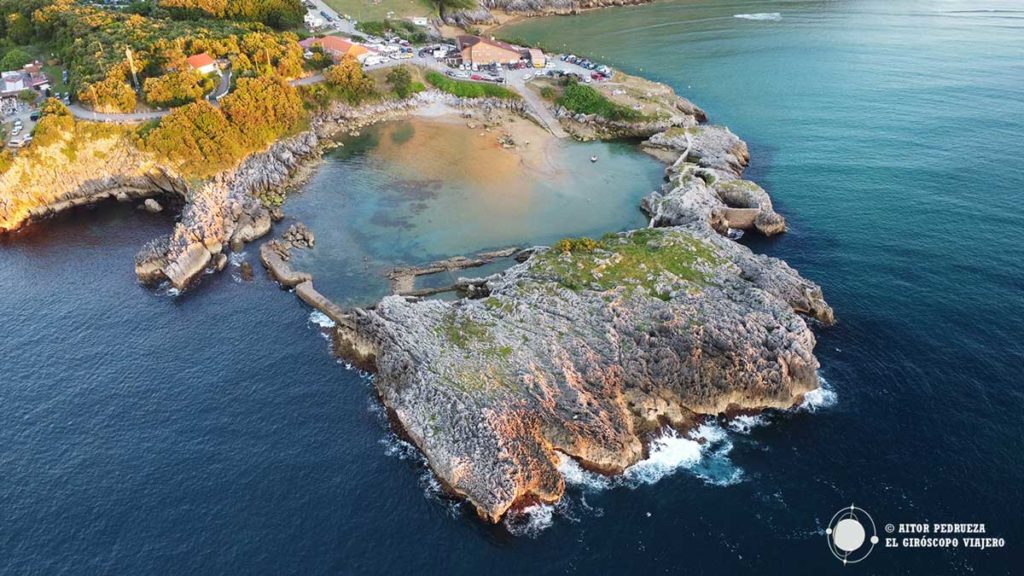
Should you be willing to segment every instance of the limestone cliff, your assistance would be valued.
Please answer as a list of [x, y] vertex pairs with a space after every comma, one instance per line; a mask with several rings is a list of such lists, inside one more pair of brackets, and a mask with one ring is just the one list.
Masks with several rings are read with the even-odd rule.
[[152, 156], [139, 151], [129, 133], [111, 130], [98, 132], [93, 138], [77, 141], [68, 136], [44, 147], [35, 147], [18, 155], [9, 169], [0, 176], [0, 232], [12, 231], [30, 223], [76, 206], [91, 204], [111, 197], [124, 201], [163, 194], [183, 195], [187, 187], [183, 179], [172, 170], [160, 165]]

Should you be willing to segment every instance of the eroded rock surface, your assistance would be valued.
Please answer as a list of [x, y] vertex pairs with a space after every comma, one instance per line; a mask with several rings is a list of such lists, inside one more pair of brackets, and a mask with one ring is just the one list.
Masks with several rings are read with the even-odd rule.
[[698, 221], [706, 222], [715, 230], [725, 234], [730, 229], [754, 229], [767, 236], [785, 232], [785, 219], [775, 212], [769, 195], [759, 185], [740, 178], [749, 161], [749, 153], [745, 143], [725, 127], [703, 125], [688, 128], [674, 128], [654, 136], [644, 142], [644, 147], [659, 156], [663, 153], [678, 154], [678, 158], [667, 171], [669, 182], [662, 191], [651, 194], [642, 201], [642, 208], [651, 218], [652, 226], [676, 226]]
[[539, 252], [524, 263], [489, 279], [487, 298], [456, 301], [409, 301], [396, 295], [357, 315], [358, 330], [374, 343], [379, 394], [446, 484], [473, 503], [482, 516], [497, 521], [514, 503], [532, 500], [555, 501], [565, 486], [557, 465], [559, 451], [605, 473], [619, 473], [642, 458], [645, 435], [665, 422], [681, 428], [695, 423], [696, 416], [734, 409], [786, 408], [799, 401], [803, 394], [818, 387], [813, 333], [796, 311], [807, 312], [827, 322], [833, 317], [819, 290], [780, 261], [756, 255], [698, 223], [688, 227], [643, 230]]

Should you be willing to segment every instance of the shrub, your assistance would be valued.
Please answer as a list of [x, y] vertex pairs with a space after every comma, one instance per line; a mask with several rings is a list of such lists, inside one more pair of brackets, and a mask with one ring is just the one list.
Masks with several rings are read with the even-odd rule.
[[590, 253], [597, 249], [599, 245], [597, 241], [588, 237], [582, 237], [578, 238], [567, 238], [560, 240], [553, 245], [554, 250], [565, 253], [580, 252]]
[[412, 93], [412, 77], [409, 69], [405, 66], [397, 66], [389, 71], [386, 78], [388, 84], [399, 98], [404, 98]]
[[74, 120], [69, 110], [63, 103], [56, 99], [50, 97], [42, 106], [40, 112], [40, 119], [33, 132], [33, 146], [45, 147], [61, 140], [65, 134], [70, 133], [74, 128]]
[[413, 43], [423, 43], [429, 40], [428, 34], [421, 28], [410, 22], [403, 20], [388, 20], [379, 21], [361, 21], [357, 23], [356, 29], [369, 35], [384, 37], [390, 34], [396, 36]]
[[129, 112], [135, 109], [137, 101], [135, 91], [121, 78], [112, 74], [102, 81], [87, 85], [78, 94], [79, 100], [102, 112]]
[[581, 84], [572, 79], [566, 85], [563, 95], [557, 99], [556, 103], [573, 112], [585, 114], [594, 114], [612, 120], [634, 120], [642, 118], [642, 114], [628, 107], [613, 102], [592, 87]]
[[489, 97], [509, 99], [516, 99], [520, 98], [519, 94], [507, 88], [493, 84], [485, 83], [462, 81], [449, 78], [436, 71], [431, 71], [426, 74], [427, 81], [438, 89], [462, 98], [482, 98]]

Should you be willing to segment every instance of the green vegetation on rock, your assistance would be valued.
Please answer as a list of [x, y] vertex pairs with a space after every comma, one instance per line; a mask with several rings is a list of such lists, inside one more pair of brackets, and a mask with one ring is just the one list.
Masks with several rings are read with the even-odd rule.
[[564, 89], [563, 95], [556, 100], [557, 104], [574, 113], [593, 114], [612, 120], [639, 120], [643, 118], [643, 114], [628, 107], [613, 102], [606, 97], [597, 90], [591, 87], [573, 80], [569, 80]]
[[383, 37], [390, 34], [396, 36], [413, 43], [423, 43], [428, 41], [429, 37], [424, 29], [406, 20], [396, 20], [389, 19], [381, 21], [361, 21], [357, 23], [356, 29], [366, 34], [376, 36]]
[[609, 235], [597, 241], [589, 238], [566, 239], [559, 242], [549, 251], [538, 256], [537, 271], [545, 275], [551, 275], [562, 285], [573, 290], [591, 289], [608, 290], [623, 286], [636, 286], [655, 297], [666, 298], [658, 286], [665, 283], [666, 279], [701, 286], [708, 282], [707, 270], [722, 263], [713, 249], [704, 242], [686, 233], [654, 229], [640, 229], [624, 235]]
[[426, 80], [440, 90], [462, 98], [484, 98], [488, 97], [508, 99], [519, 99], [520, 95], [507, 88], [493, 84], [486, 83], [462, 81], [449, 78], [437, 71], [431, 71], [426, 74]]

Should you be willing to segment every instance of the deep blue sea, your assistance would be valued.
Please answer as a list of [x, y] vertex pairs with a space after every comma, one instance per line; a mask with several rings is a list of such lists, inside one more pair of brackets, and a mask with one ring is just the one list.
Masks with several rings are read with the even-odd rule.
[[[1024, 390], [1024, 254], [1019, 235], [1024, 222], [1024, 4], [1003, 0], [956, 1], [850, 0], [767, 2], [669, 2], [524, 23], [504, 33], [556, 45], [671, 84], [749, 142], [753, 160], [748, 176], [765, 186], [790, 224], [789, 233], [769, 241], [745, 238], [755, 250], [779, 256], [822, 285], [840, 323], [818, 331], [817, 353], [829, 391], [816, 407], [731, 425], [708, 424], [703, 445], [670, 442], [644, 473], [610, 486], [576, 474], [565, 503], [504, 525], [484, 525], [465, 507], [440, 498], [419, 457], [392, 436], [367, 379], [335, 362], [307, 307], [264, 277], [252, 245], [243, 257], [258, 265], [254, 282], [241, 282], [234, 266], [178, 298], [136, 284], [131, 258], [144, 241], [168, 231], [173, 220], [113, 204], [79, 211], [0, 240], [0, 568], [2, 574], [607, 574], [1020, 574], [1024, 563]], [[885, 523], [985, 523], [986, 536], [1005, 539], [1003, 549], [875, 548], [862, 563], [844, 567], [829, 551], [824, 530], [835, 512], [853, 503], [870, 513], [883, 540]], [[643, 194], [632, 177], [621, 183], [624, 195]]]

